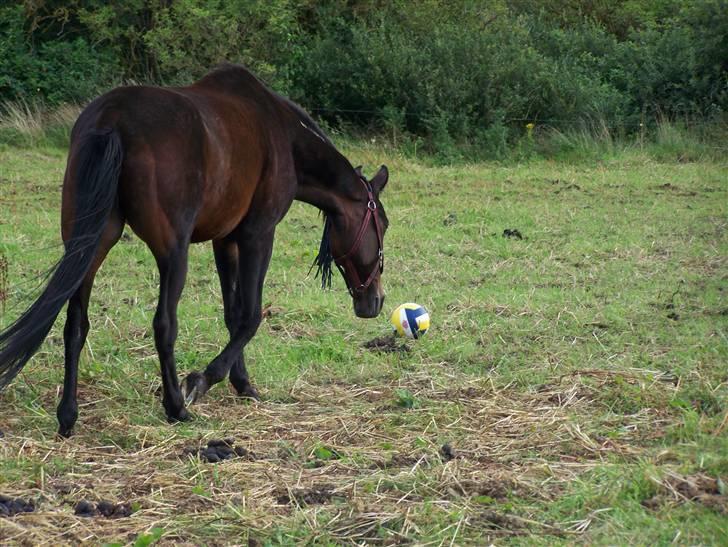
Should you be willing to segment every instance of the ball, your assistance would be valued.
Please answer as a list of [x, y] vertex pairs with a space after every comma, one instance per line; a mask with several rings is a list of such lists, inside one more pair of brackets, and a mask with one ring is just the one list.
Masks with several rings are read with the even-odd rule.
[[423, 336], [429, 328], [430, 324], [430, 319], [429, 314], [424, 307], [415, 303], [404, 303], [397, 307], [393, 312], [390, 320], [396, 334], [409, 338], [417, 339]]

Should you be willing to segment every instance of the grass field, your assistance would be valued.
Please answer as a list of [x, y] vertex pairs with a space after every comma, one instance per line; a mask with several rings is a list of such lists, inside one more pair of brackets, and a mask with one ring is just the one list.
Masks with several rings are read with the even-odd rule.
[[[79, 386], [80, 418], [71, 440], [56, 439], [55, 410], [62, 380], [62, 320], [58, 321], [41, 351], [0, 398], [0, 494], [35, 501], [36, 511], [0, 520], [1, 544], [105, 544], [377, 544], [410, 543], [441, 545], [530, 544], [726, 544], [728, 537], [728, 294], [728, 165], [715, 160], [680, 162], [629, 150], [590, 161], [435, 166], [371, 144], [349, 144], [343, 152], [370, 173], [383, 162], [392, 174], [383, 198], [391, 224], [386, 240], [385, 312], [378, 320], [357, 320], [340, 276], [328, 293], [307, 273], [320, 239], [321, 222], [313, 208], [296, 203], [279, 228], [264, 298], [270, 313], [246, 351], [251, 375], [263, 398], [259, 403], [240, 402], [226, 383], [216, 387], [194, 409], [194, 421], [168, 426], [157, 393], [161, 385], [151, 328], [158, 287], [157, 273], [146, 247], [127, 230], [98, 275], [90, 311], [92, 328], [82, 359]], [[59, 258], [59, 201], [65, 151], [58, 148], [0, 148], [0, 251], [6, 260], [9, 293], [0, 325], [7, 325], [30, 301], [39, 275]], [[226, 341], [220, 294], [209, 244], [192, 248], [191, 267], [181, 305], [178, 358], [181, 374], [207, 365]], [[363, 347], [367, 341], [389, 333], [387, 311], [404, 301], [418, 301], [430, 310], [433, 326], [425, 339], [381, 352]], [[213, 464], [202, 460], [195, 450], [223, 437], [248, 450], [247, 456]], [[121, 518], [76, 516], [73, 507], [80, 501], [126, 503], [132, 514]], [[522, 238], [502, 236], [505, 229], [520, 231]]]

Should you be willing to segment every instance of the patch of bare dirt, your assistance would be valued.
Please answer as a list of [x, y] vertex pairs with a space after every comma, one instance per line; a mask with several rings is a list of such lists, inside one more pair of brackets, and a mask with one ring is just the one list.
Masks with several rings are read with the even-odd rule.
[[693, 190], [688, 191], [676, 185], [669, 183], [664, 184], [655, 186], [655, 189], [659, 192], [671, 192], [678, 196], [689, 197], [696, 196], [698, 192], [692, 191]]
[[723, 515], [728, 515], [728, 497], [726, 493], [726, 486], [720, 477], [713, 477], [703, 474], [697, 474], [685, 476], [674, 474], [668, 474], [660, 483], [660, 490], [656, 495], [642, 502], [643, 506], [655, 510], [670, 502], [677, 503], [695, 502], [710, 508]]
[[276, 500], [278, 504], [285, 505], [319, 505], [329, 503], [335, 496], [335, 492], [333, 486], [329, 485], [320, 485], [316, 487], [306, 488], [294, 488], [286, 490], [280, 489], [276, 495]]
[[407, 345], [401, 342], [393, 335], [374, 338], [363, 344], [363, 347], [370, 350], [385, 353], [407, 353], [411, 350]]

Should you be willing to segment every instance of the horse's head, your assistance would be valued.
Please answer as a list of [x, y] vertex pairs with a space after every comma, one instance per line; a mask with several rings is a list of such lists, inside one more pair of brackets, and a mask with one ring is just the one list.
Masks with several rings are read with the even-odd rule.
[[381, 281], [384, 262], [383, 238], [389, 223], [379, 197], [388, 180], [388, 169], [383, 165], [376, 175], [368, 182], [357, 167], [355, 173], [361, 184], [361, 190], [356, 192], [357, 198], [347, 198], [343, 200], [337, 213], [327, 215], [319, 255], [316, 260], [324, 285], [330, 283], [331, 273], [330, 265], [333, 260], [342, 275], [353, 300], [354, 312], [358, 317], [367, 318], [376, 317], [381, 311], [384, 300], [384, 292]]

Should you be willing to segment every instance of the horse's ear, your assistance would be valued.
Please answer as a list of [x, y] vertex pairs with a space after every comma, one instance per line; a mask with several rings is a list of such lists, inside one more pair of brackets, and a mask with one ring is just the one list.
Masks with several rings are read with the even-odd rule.
[[386, 166], [382, 165], [376, 175], [369, 181], [375, 193], [378, 194], [383, 190], [387, 183], [389, 174]]
[[363, 177], [362, 168], [362, 166], [360, 165], [356, 167], [355, 166], [354, 170], [357, 176], [362, 177]]

